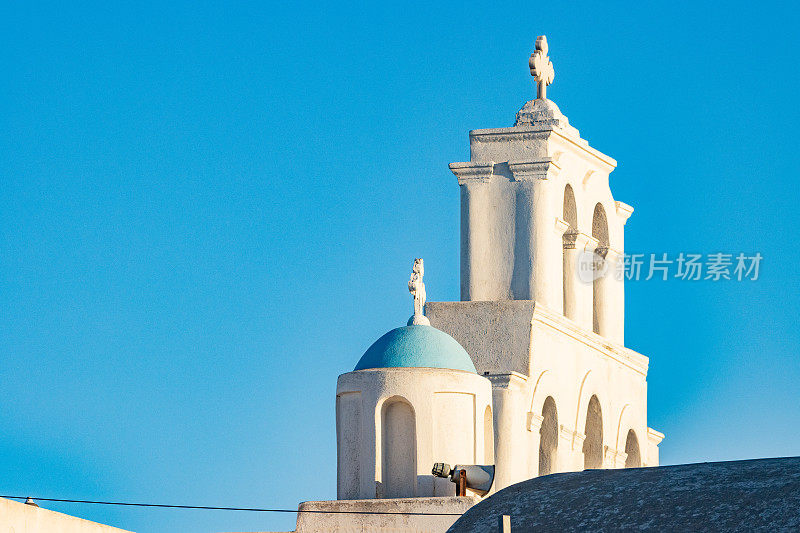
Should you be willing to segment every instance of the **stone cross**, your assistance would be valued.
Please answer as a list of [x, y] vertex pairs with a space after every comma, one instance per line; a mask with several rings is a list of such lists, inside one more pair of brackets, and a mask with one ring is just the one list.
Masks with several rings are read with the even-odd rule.
[[423, 258], [415, 258], [412, 273], [408, 285], [409, 291], [414, 299], [414, 314], [409, 324], [419, 325], [420, 324], [430, 324], [424, 314], [424, 308], [426, 300], [426, 292], [423, 280], [424, 272]]
[[530, 72], [537, 84], [537, 99], [546, 99], [546, 87], [553, 82], [554, 76], [554, 68], [548, 56], [548, 46], [546, 36], [543, 35], [536, 38], [535, 51], [530, 57], [529, 62]]

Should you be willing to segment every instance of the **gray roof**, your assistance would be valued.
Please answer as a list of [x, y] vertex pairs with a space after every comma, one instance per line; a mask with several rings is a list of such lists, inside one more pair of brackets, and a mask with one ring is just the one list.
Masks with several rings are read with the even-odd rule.
[[612, 470], [589, 470], [581, 472], [555, 474], [532, 479], [508, 487], [485, 499], [462, 516], [448, 531], [453, 532], [498, 532], [498, 516], [511, 515], [512, 532], [653, 530], [660, 531], [800, 531], [800, 457], [792, 457]]

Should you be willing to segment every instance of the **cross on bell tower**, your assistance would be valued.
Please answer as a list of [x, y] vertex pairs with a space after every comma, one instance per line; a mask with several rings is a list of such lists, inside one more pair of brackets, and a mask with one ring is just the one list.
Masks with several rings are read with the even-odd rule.
[[535, 51], [530, 57], [529, 62], [530, 72], [537, 84], [537, 99], [546, 100], [546, 87], [553, 82], [554, 76], [554, 68], [548, 56], [548, 45], [546, 37], [543, 35], [536, 38]]

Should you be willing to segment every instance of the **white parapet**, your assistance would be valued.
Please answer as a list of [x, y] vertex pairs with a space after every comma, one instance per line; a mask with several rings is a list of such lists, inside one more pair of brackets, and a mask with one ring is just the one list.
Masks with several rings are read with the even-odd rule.
[[438, 497], [353, 500], [312, 501], [300, 504], [297, 521], [296, 533], [373, 532], [378, 533], [443, 533], [465, 512], [479, 501], [479, 497]]

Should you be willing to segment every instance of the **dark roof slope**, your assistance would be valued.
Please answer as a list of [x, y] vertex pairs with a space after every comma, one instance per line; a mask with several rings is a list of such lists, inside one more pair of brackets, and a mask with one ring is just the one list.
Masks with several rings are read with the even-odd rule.
[[557, 474], [531, 479], [505, 488], [471, 508], [447, 531], [454, 532], [498, 532], [498, 516], [511, 515], [512, 533], [556, 531], [628, 531], [636, 529], [660, 531], [800, 531], [800, 457], [693, 464], [662, 467], [588, 471]]

